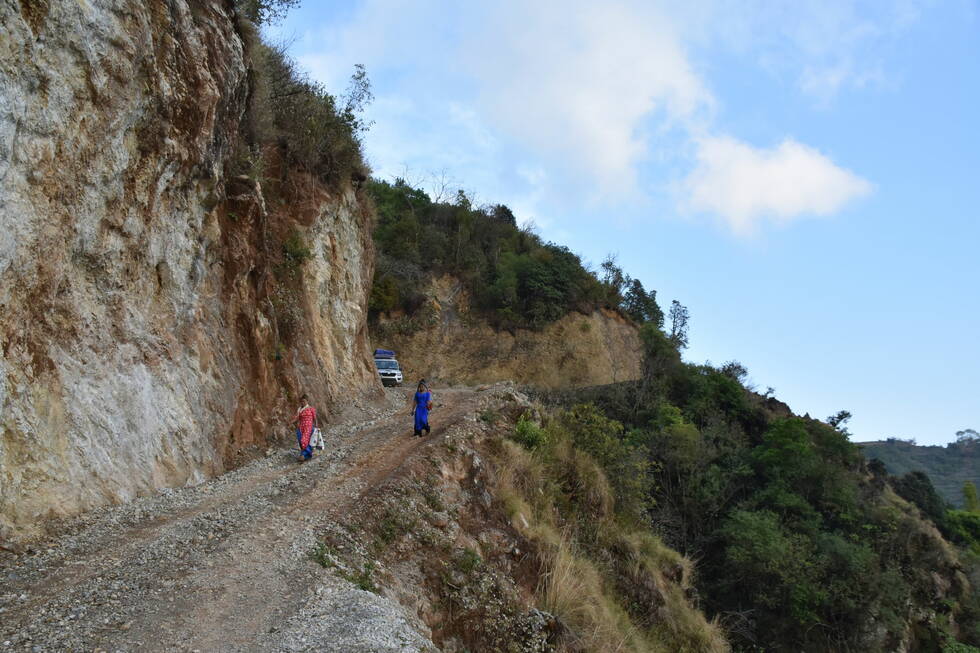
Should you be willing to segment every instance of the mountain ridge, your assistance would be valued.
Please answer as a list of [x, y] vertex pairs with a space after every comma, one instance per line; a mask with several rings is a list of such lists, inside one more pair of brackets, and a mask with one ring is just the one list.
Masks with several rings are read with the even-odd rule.
[[965, 505], [962, 491], [964, 483], [971, 482], [980, 487], [980, 444], [952, 442], [946, 445], [919, 445], [899, 439], [887, 439], [878, 441], [854, 442], [862, 448], [867, 457], [880, 460], [891, 474], [899, 476], [915, 471], [921, 471], [927, 474], [938, 491], [947, 502], [961, 509]]

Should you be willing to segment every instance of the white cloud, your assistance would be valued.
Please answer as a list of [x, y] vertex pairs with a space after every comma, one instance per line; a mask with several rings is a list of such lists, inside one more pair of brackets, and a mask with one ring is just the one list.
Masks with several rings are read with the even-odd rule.
[[787, 222], [805, 215], [827, 215], [837, 212], [846, 204], [871, 192], [873, 185], [851, 172], [836, 165], [825, 154], [789, 138], [773, 149], [761, 149], [725, 136], [699, 139], [697, 146], [697, 166], [684, 182], [688, 205], [695, 210], [710, 212], [721, 216], [736, 233], [745, 234], [753, 231], [764, 219]]
[[[666, 125], [682, 125], [713, 107], [713, 97], [691, 65], [666, 14], [635, 0], [621, 0], [608, 3], [504, 0], [486, 4], [411, 3], [379, 0], [366, 0], [342, 23], [307, 33], [298, 42], [299, 62], [333, 91], [341, 90], [355, 63], [365, 63], [372, 78], [386, 80], [375, 88], [379, 105], [390, 95], [410, 94], [416, 101], [415, 113], [399, 116], [402, 129], [412, 122], [430, 124], [413, 130], [423, 135], [433, 123], [475, 126], [470, 134], [482, 148], [499, 133], [540, 164], [558, 172], [592, 197], [610, 198], [637, 192], [637, 166], [650, 152], [650, 117], [656, 115]], [[426, 143], [416, 143], [418, 150], [432, 151]]]
[[653, 114], [670, 123], [686, 123], [714, 104], [712, 96], [690, 64], [673, 26], [666, 16], [641, 3], [611, 2], [601, 4], [540, 1], [495, 3], [493, 11], [483, 18], [483, 28], [464, 47], [463, 63], [478, 81], [481, 104], [494, 124], [574, 173], [583, 173], [598, 194], [608, 196], [636, 191], [636, 165], [648, 155], [647, 121]]
[[[749, 231], [763, 220], [786, 221], [802, 215], [827, 215], [870, 191], [871, 185], [814, 149], [790, 139], [770, 151], [757, 149], [717, 130], [714, 117], [718, 101], [688, 50], [716, 54], [744, 53], [822, 104], [844, 89], [882, 83], [882, 47], [914, 21], [920, 0], [903, 0], [891, 10], [859, 7], [848, 0], [826, 3], [816, 0], [746, 0], [748, 8], [722, 0], [691, 0], [690, 6], [638, 0], [613, 0], [603, 3], [556, 0], [501, 0], [491, 3], [451, 3], [438, 0], [361, 0], [337, 22], [308, 31], [297, 43], [298, 59], [334, 92], [342, 90], [355, 63], [366, 63], [377, 98], [368, 115], [376, 124], [367, 138], [367, 151], [376, 171], [384, 176], [406, 169], [419, 176], [444, 171], [490, 199], [554, 213], [600, 200], [604, 206], [650, 206], [673, 171], [693, 167], [684, 184], [680, 205], [722, 216], [737, 232]], [[548, 171], [546, 175], [527, 175], [528, 170]]]
[[483, 123], [478, 113], [471, 108], [452, 101], [449, 105], [449, 115], [452, 123], [465, 132], [468, 141], [475, 143], [483, 150], [494, 150], [497, 146], [497, 139], [493, 134]]

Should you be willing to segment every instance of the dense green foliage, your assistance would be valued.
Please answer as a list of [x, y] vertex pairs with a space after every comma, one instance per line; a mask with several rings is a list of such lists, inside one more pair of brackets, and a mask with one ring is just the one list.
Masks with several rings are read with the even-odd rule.
[[[969, 513], [948, 513], [926, 475], [917, 472], [889, 480], [881, 467], [868, 464], [843, 427], [849, 415], [844, 410], [827, 423], [788, 415], [774, 400], [751, 393], [742, 384], [747, 371], [735, 361], [718, 368], [683, 363], [677, 350], [684, 341], [648, 323], [641, 331], [647, 355], [642, 381], [578, 394], [574, 400], [591, 399], [607, 417], [623, 423], [622, 442], [648, 452], [652, 486], [647, 499], [647, 515], [668, 544], [698, 561], [698, 587], [709, 614], [722, 618], [736, 647], [748, 650], [850, 650], [864, 647], [879, 633], [887, 633], [878, 645], [897, 647], [908, 622], [913, 621], [916, 642], [926, 651], [954, 644], [950, 615], [955, 617], [961, 640], [974, 645], [978, 608], [965, 585], [953, 580], [945, 596], [937, 598], [931, 572], [955, 580], [958, 563], [926, 519], [932, 519], [956, 542], [968, 548], [980, 540], [980, 519]], [[909, 605], [936, 612], [931, 622], [915, 622]], [[889, 489], [918, 507], [912, 509]]]
[[963, 510], [950, 510], [945, 516], [945, 531], [950, 540], [971, 550], [980, 556], [980, 514]]
[[965, 482], [970, 481], [975, 485], [980, 484], [980, 443], [970, 438], [965, 438], [960, 441], [943, 446], [918, 446], [911, 442], [894, 439], [877, 442], [860, 443], [865, 457], [879, 459], [884, 463], [889, 473], [899, 476], [915, 471], [924, 472], [929, 478], [945, 501], [957, 507], [964, 507], [962, 489]]
[[946, 512], [946, 505], [935, 489], [929, 478], [924, 472], [914, 471], [892, 479], [891, 484], [898, 495], [917, 506], [922, 512], [926, 516], [939, 526], [944, 524]]
[[969, 512], [980, 513], [980, 499], [978, 499], [976, 487], [974, 483], [970, 481], [966, 481], [963, 486], [963, 491], [964, 509]]
[[600, 307], [615, 308], [636, 321], [662, 323], [663, 316], [653, 291], [647, 292], [640, 281], [626, 276], [611, 259], [603, 264], [603, 279], [586, 267], [578, 256], [565, 247], [545, 242], [530, 230], [519, 228], [512, 212], [505, 205], [475, 207], [462, 191], [450, 202], [432, 200], [426, 193], [399, 179], [392, 183], [372, 179], [368, 187], [377, 207], [378, 223], [373, 237], [379, 254], [370, 300], [371, 317], [397, 309], [413, 315], [424, 303], [423, 289], [430, 275], [451, 274], [465, 284], [477, 309], [497, 328], [541, 327], [573, 311], [589, 312]]
[[556, 419], [556, 427], [568, 434], [572, 445], [596, 461], [608, 477], [615, 499], [615, 508], [619, 515], [632, 521], [641, 520], [649, 498], [649, 491], [652, 486], [652, 479], [649, 474], [650, 463], [647, 450], [643, 444], [635, 441], [619, 422], [607, 418], [592, 404], [574, 406]]
[[533, 450], [547, 443], [547, 436], [545, 430], [536, 424], [526, 416], [521, 416], [516, 424], [513, 435], [513, 439], [528, 449]]

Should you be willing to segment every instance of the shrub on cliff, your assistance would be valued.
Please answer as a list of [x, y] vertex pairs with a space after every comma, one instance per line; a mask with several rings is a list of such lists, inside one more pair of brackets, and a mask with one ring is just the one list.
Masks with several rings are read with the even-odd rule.
[[282, 45], [272, 45], [259, 41], [251, 49], [254, 79], [248, 117], [249, 140], [260, 144], [275, 145], [293, 165], [297, 165], [325, 181], [336, 184], [365, 175], [360, 136], [367, 126], [360, 118], [361, 111], [371, 98], [370, 85], [363, 67], [356, 68], [347, 95], [339, 98], [331, 94], [320, 84], [301, 71]]
[[238, 11], [243, 15], [256, 24], [261, 24], [273, 22], [283, 17], [288, 10], [299, 5], [301, 0], [236, 0], [235, 4]]
[[[301, 0], [236, 0], [239, 32], [243, 39], [250, 73], [247, 111], [241, 127], [240, 139], [231, 155], [229, 164], [234, 174], [248, 174], [254, 171], [255, 155], [272, 146], [280, 156], [273, 157], [275, 165], [281, 160], [292, 166], [298, 166], [334, 187], [353, 180], [359, 183], [367, 178], [368, 171], [363, 159], [361, 136], [370, 125], [362, 117], [364, 109], [373, 99], [370, 82], [362, 65], [356, 66], [344, 95], [331, 94], [323, 85], [309, 77], [287, 53], [287, 44], [269, 42], [263, 39], [257, 26], [280, 19], [289, 9], [299, 5]], [[288, 166], [260, 166], [279, 169], [277, 178], [262, 180], [273, 182], [272, 187], [287, 182]]]
[[517, 442], [526, 448], [532, 450], [546, 443], [547, 437], [545, 431], [531, 420], [527, 415], [522, 415], [515, 426], [512, 438]]
[[928, 476], [920, 471], [913, 471], [891, 480], [891, 484], [898, 495], [918, 507], [922, 512], [938, 526], [942, 528], [944, 524], [947, 510], [945, 503], [937, 492]]
[[949, 510], [946, 515], [945, 524], [945, 532], [952, 541], [980, 555], [980, 514], [962, 510]]

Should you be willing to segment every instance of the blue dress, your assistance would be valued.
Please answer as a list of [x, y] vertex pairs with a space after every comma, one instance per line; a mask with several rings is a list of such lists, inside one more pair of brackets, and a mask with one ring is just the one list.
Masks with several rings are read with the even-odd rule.
[[423, 393], [416, 392], [414, 397], [415, 405], [414, 415], [415, 417], [414, 428], [416, 433], [420, 434], [422, 430], [429, 430], [428, 419], [428, 403], [431, 399], [431, 393], [427, 391]]

